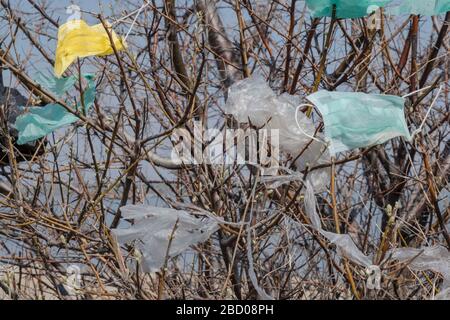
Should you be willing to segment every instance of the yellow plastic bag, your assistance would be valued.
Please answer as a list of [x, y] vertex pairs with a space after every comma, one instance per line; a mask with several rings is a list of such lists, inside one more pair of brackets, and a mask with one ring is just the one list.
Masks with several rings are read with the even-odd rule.
[[[60, 77], [75, 59], [90, 56], [104, 56], [114, 53], [108, 34], [101, 23], [90, 27], [84, 20], [71, 20], [60, 26], [58, 33], [58, 43], [57, 47], [54, 71], [56, 76]], [[118, 51], [123, 50], [125, 46], [125, 42], [112, 30], [111, 31], [112, 38], [115, 46]]]

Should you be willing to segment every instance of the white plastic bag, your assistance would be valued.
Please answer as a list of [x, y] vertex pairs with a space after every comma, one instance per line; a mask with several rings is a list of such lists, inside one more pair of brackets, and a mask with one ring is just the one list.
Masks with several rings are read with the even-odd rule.
[[[237, 121], [243, 123], [250, 122], [258, 127], [263, 127], [267, 129], [274, 129], [279, 130], [279, 147], [281, 151], [289, 153], [293, 157], [297, 157], [301, 152], [302, 154], [296, 161], [297, 168], [301, 171], [305, 170], [307, 166], [311, 168], [316, 165], [326, 163], [330, 161], [330, 156], [328, 151], [324, 145], [311, 139], [315, 132], [315, 128], [311, 119], [301, 112], [296, 113], [296, 109], [301, 103], [300, 97], [291, 95], [285, 93], [277, 96], [262, 77], [258, 76], [254, 76], [240, 81], [230, 87], [227, 102], [225, 106], [225, 112], [234, 116]], [[329, 168], [315, 170], [308, 174], [307, 178], [311, 183], [316, 191], [323, 191], [329, 180]]]
[[447, 249], [442, 246], [430, 246], [432, 247], [412, 248], [399, 248], [391, 250], [390, 252], [392, 259], [398, 260], [400, 262], [408, 262], [408, 266], [415, 271], [420, 271], [431, 270], [442, 274], [445, 279], [450, 279], [450, 255]]
[[418, 248], [398, 248], [390, 250], [388, 255], [393, 259], [403, 263], [407, 262], [410, 268], [416, 271], [420, 271], [431, 270], [440, 273], [444, 279], [439, 294], [435, 296], [436, 300], [450, 300], [450, 253], [445, 247], [438, 245], [436, 246]]
[[[125, 243], [136, 240], [136, 245], [142, 253], [143, 272], [155, 272], [161, 269], [164, 265], [167, 252], [169, 257], [173, 257], [179, 254], [192, 245], [206, 241], [219, 228], [216, 220], [207, 216], [203, 216], [199, 218], [194, 217], [186, 211], [167, 208], [139, 205], [128, 205], [121, 208], [123, 218], [128, 219], [134, 219], [134, 224], [130, 227], [126, 229], [114, 229], [113, 232], [116, 236], [119, 243]], [[172, 242], [169, 240], [173, 232]], [[169, 243], [170, 247], [168, 251]]]
[[255, 77], [242, 80], [235, 83], [229, 89], [227, 102], [225, 106], [225, 113], [233, 115], [236, 120], [241, 123], [245, 123], [249, 121], [256, 126], [261, 127], [268, 121], [275, 111], [275, 103], [276, 95], [261, 76], [255, 76]]

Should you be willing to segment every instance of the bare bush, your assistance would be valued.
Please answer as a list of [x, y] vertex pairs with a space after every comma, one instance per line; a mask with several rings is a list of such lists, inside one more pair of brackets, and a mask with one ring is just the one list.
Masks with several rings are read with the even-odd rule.
[[[261, 289], [276, 299], [432, 299], [437, 293], [443, 278], [438, 272], [413, 270], [406, 264], [384, 259], [389, 249], [440, 244], [450, 250], [449, 224], [450, 128], [448, 32], [450, 14], [431, 17], [414, 16], [383, 17], [380, 31], [369, 29], [367, 19], [311, 19], [303, 1], [292, 0], [186, 1], [113, 1], [97, 6], [80, 1], [84, 19], [91, 23], [110, 22], [117, 34], [128, 35], [126, 50], [106, 56], [80, 59], [68, 69], [67, 74], [95, 73], [97, 89], [96, 101], [89, 114], [78, 114], [80, 119], [76, 124], [57, 131], [26, 150], [17, 145], [5, 110], [17, 107], [14, 97], [22, 96], [26, 108], [60, 100], [34, 81], [36, 72], [52, 72], [58, 27], [66, 21], [65, 8], [52, 2], [38, 0], [0, 1], [0, 60], [2, 68], [2, 175], [0, 203], [0, 297], [15, 299], [221, 299], [261, 299]], [[286, 92], [303, 98], [318, 89], [392, 94], [401, 96], [425, 87], [429, 88], [409, 96], [405, 110], [408, 124], [412, 129], [420, 126], [434, 98], [438, 99], [413, 143], [397, 137], [382, 145], [343, 153], [328, 163], [306, 170], [331, 169], [331, 180], [326, 191], [317, 195], [323, 228], [333, 232], [348, 233], [362, 252], [374, 256], [374, 265], [382, 262], [381, 290], [368, 290], [364, 268], [338, 255], [335, 247], [311, 227], [305, 211], [302, 182], [294, 181], [272, 190], [261, 182], [259, 168], [248, 165], [184, 165], [170, 159], [173, 142], [170, 138], [174, 128], [185, 128], [193, 135], [195, 121], [201, 121], [204, 128], [238, 128], [238, 124], [223, 112], [228, 88], [235, 82], [253, 74], [261, 74], [277, 93]], [[122, 218], [120, 207], [135, 203], [178, 208], [186, 204], [205, 210], [231, 224], [223, 223], [210, 239], [167, 261], [163, 270], [155, 273], [144, 273], [138, 261], [140, 253], [132, 244], [118, 245], [110, 229], [127, 227], [132, 222]], [[80, 287], [72, 292], [66, 281], [73, 275], [68, 266], [77, 266], [80, 271]], [[69, 107], [79, 101], [85, 85], [80, 81], [65, 102]], [[290, 168], [298, 155], [282, 154], [282, 165]], [[320, 114], [312, 109], [312, 116], [319, 131], [324, 130]], [[242, 226], [240, 222], [250, 222], [250, 232]], [[443, 92], [437, 97], [437, 89], [441, 84]]]

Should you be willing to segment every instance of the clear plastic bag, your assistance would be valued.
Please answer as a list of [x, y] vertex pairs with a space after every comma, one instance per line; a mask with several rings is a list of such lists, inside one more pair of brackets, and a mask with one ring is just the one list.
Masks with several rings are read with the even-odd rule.
[[447, 249], [442, 246], [430, 246], [432, 247], [412, 248], [399, 248], [389, 251], [391, 258], [400, 262], [408, 262], [408, 266], [413, 270], [420, 271], [431, 270], [435, 272], [441, 273], [444, 278], [450, 280], [450, 255]]
[[[116, 236], [119, 243], [125, 243], [136, 240], [136, 245], [142, 254], [142, 264], [144, 272], [155, 272], [160, 270], [164, 265], [167, 252], [169, 257], [173, 257], [185, 251], [189, 246], [206, 241], [219, 228], [217, 220], [207, 216], [197, 218], [183, 210], [140, 205], [128, 205], [121, 208], [123, 219], [134, 219], [134, 224], [126, 229], [114, 229], [113, 232]], [[173, 233], [172, 241], [170, 243], [170, 237]]]
[[407, 263], [410, 268], [415, 271], [422, 271], [429, 270], [440, 273], [444, 279], [439, 294], [435, 296], [436, 300], [450, 300], [450, 253], [445, 247], [438, 245], [434, 246], [417, 248], [399, 248], [393, 249], [388, 252], [388, 257], [403, 263]]
[[229, 89], [227, 102], [225, 106], [225, 113], [233, 115], [236, 121], [243, 123], [251, 121], [251, 123], [258, 127], [262, 127], [270, 118], [276, 110], [275, 102], [276, 96], [265, 80], [260, 76], [254, 76], [254, 77], [241, 80], [232, 85]]
[[[230, 87], [228, 98], [225, 108], [225, 112], [234, 116], [237, 121], [243, 123], [250, 121], [254, 125], [268, 129], [276, 129], [279, 133], [279, 147], [281, 151], [289, 153], [292, 157], [296, 157], [302, 152], [301, 156], [296, 161], [296, 166], [301, 171], [305, 170], [307, 166], [312, 167], [318, 164], [326, 163], [330, 161], [330, 155], [324, 144], [311, 139], [315, 132], [315, 128], [311, 119], [301, 112], [296, 113], [296, 109], [301, 103], [300, 97], [291, 95], [285, 93], [277, 96], [262, 77], [258, 76], [254, 76], [240, 81]], [[323, 191], [329, 180], [329, 168], [315, 170], [308, 174], [307, 178], [312, 184], [316, 191]]]

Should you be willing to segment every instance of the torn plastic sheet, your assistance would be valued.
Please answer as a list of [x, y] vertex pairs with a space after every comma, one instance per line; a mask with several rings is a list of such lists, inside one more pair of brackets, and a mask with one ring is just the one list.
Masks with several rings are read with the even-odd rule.
[[305, 184], [306, 189], [305, 194], [305, 208], [306, 214], [311, 222], [311, 226], [325, 237], [332, 244], [336, 245], [338, 254], [342, 257], [345, 257], [353, 262], [365, 267], [368, 275], [367, 283], [369, 288], [380, 289], [381, 273], [379, 266], [371, 264], [373, 258], [362, 253], [348, 234], [339, 234], [323, 230], [321, 226], [321, 220], [316, 208], [316, 200], [313, 187], [308, 181]]
[[17, 143], [20, 145], [36, 140], [64, 126], [77, 121], [78, 117], [70, 113], [63, 107], [57, 104], [49, 104], [43, 107], [32, 107], [28, 109], [28, 113], [19, 116], [16, 120], [15, 127], [19, 133], [19, 137]]
[[447, 249], [442, 246], [429, 246], [431, 247], [413, 248], [398, 248], [390, 250], [389, 253], [392, 259], [398, 260], [400, 262], [408, 262], [408, 266], [413, 270], [420, 271], [431, 270], [442, 274], [446, 279], [450, 279], [450, 255]]
[[[90, 27], [86, 22], [80, 19], [81, 20], [71, 20], [60, 26], [58, 32], [58, 42], [56, 52], [54, 72], [56, 76], [60, 77], [65, 71], [76, 59], [91, 56], [103, 56], [113, 54], [114, 52], [112, 45], [107, 32], [102, 24], [98, 24]], [[115, 48], [119, 51], [125, 49], [125, 43], [111, 28], [110, 31]]]
[[308, 96], [307, 99], [313, 103], [318, 109], [322, 115], [325, 129], [324, 130], [326, 138], [329, 143], [330, 153], [333, 155], [337, 153], [361, 147], [367, 147], [383, 143], [395, 137], [402, 136], [411, 141], [411, 136], [408, 129], [404, 113], [404, 98], [392, 95], [373, 94], [369, 94], [358, 92], [330, 92], [325, 90], [321, 90]]
[[307, 5], [311, 12], [312, 17], [325, 17], [323, 16], [331, 17], [333, 10], [333, 5], [336, 5], [336, 18], [357, 18], [364, 17], [370, 14], [371, 12], [370, 8], [379, 7], [383, 7], [393, 0], [306, 0]]
[[[16, 118], [15, 128], [18, 132], [18, 139], [17, 143], [21, 145], [41, 138], [56, 130], [79, 120], [79, 118], [65, 109], [64, 107], [58, 104], [49, 104], [43, 107], [29, 107], [27, 113], [22, 114]], [[87, 87], [83, 94], [83, 104], [79, 103], [76, 110], [81, 110], [84, 105], [86, 115], [93, 103], [94, 103], [96, 91], [94, 77], [90, 73], [81, 75], [87, 80]], [[40, 84], [56, 94], [63, 94], [69, 89], [68, 84], [72, 83], [74, 79], [62, 79], [42, 78]]]
[[407, 263], [409, 268], [415, 271], [423, 271], [430, 270], [441, 274], [444, 280], [439, 294], [434, 299], [450, 299], [450, 253], [444, 246], [437, 245], [433, 246], [418, 248], [398, 248], [390, 250], [387, 255], [392, 259], [397, 260], [402, 263]]
[[450, 0], [402, 0], [400, 4], [390, 7], [386, 8], [386, 13], [389, 15], [412, 15], [431, 16], [436, 15], [443, 14], [450, 10]]
[[[274, 300], [274, 298], [268, 294], [267, 293], [258, 283], [255, 271], [254, 269], [252, 252], [252, 246], [251, 229], [249, 223], [247, 226], [247, 258], [249, 266], [248, 270], [249, 278], [258, 294], [260, 299], [265, 300]], [[249, 221], [252, 221], [253, 217], [252, 212], [250, 209], [250, 214]]]
[[305, 207], [306, 213], [308, 217], [312, 224], [311, 225], [332, 243], [336, 245], [338, 249], [341, 253], [340, 255], [344, 256], [356, 263], [363, 266], [368, 267], [372, 266], [372, 258], [363, 254], [356, 245], [352, 239], [348, 234], [339, 234], [323, 230], [321, 226], [320, 217], [317, 211], [316, 206], [316, 199], [312, 185], [308, 181], [305, 184], [306, 189], [305, 194]]
[[444, 282], [441, 287], [440, 291], [434, 298], [434, 300], [450, 300], [450, 283], [447, 279], [447, 281], [444, 280]]
[[[367, 268], [373, 268], [372, 261], [372, 257], [364, 255], [359, 249], [348, 234], [339, 234], [323, 230], [321, 224], [321, 220], [316, 208], [317, 204], [314, 189], [309, 180], [305, 182], [304, 200], [305, 212], [313, 228], [320, 233], [332, 243], [336, 245], [341, 256], [345, 256], [352, 261]], [[260, 180], [265, 183], [269, 183], [269, 186], [276, 187], [295, 180], [304, 182], [301, 176], [299, 173], [290, 173], [289, 175], [274, 177], [264, 177]]]
[[71, 88], [72, 88], [76, 81], [77, 81], [77, 77], [73, 76], [62, 78], [57, 78], [53, 76], [47, 76], [39, 72], [35, 79], [37, 83], [46, 88], [56, 95], [57, 97], [61, 97]]
[[275, 104], [276, 96], [265, 80], [260, 76], [255, 76], [234, 83], [228, 90], [228, 98], [225, 107], [225, 112], [228, 114], [232, 114], [237, 122], [244, 123], [250, 120], [256, 127], [262, 127], [269, 120], [276, 110]]
[[[169, 257], [173, 257], [185, 251], [189, 246], [206, 241], [219, 228], [217, 220], [211, 217], [204, 215], [200, 218], [195, 217], [186, 211], [167, 208], [139, 205], [128, 205], [121, 208], [122, 216], [125, 219], [134, 219], [134, 224], [126, 229], [114, 229], [112, 231], [116, 236], [119, 243], [125, 243], [136, 240], [136, 245], [142, 253], [143, 272], [156, 272], [163, 268], [167, 252]], [[173, 237], [172, 241], [169, 240], [173, 232]]]
[[[289, 153], [294, 158], [301, 154], [296, 161], [296, 165], [299, 170], [305, 170], [307, 166], [312, 167], [316, 165], [326, 163], [330, 161], [330, 156], [328, 150], [320, 143], [311, 139], [315, 132], [315, 128], [311, 119], [301, 112], [297, 113], [298, 124], [296, 118], [296, 109], [301, 103], [300, 98], [286, 93], [277, 96], [264, 79], [260, 76], [255, 76], [239, 81], [231, 86], [228, 93], [228, 98], [225, 108], [225, 112], [234, 116], [237, 121], [243, 123], [249, 121], [257, 127], [263, 127], [267, 129], [277, 129], [279, 133], [279, 147], [281, 151]], [[325, 168], [312, 171], [307, 177], [311, 182], [316, 190], [323, 190], [329, 181], [329, 168]]]

